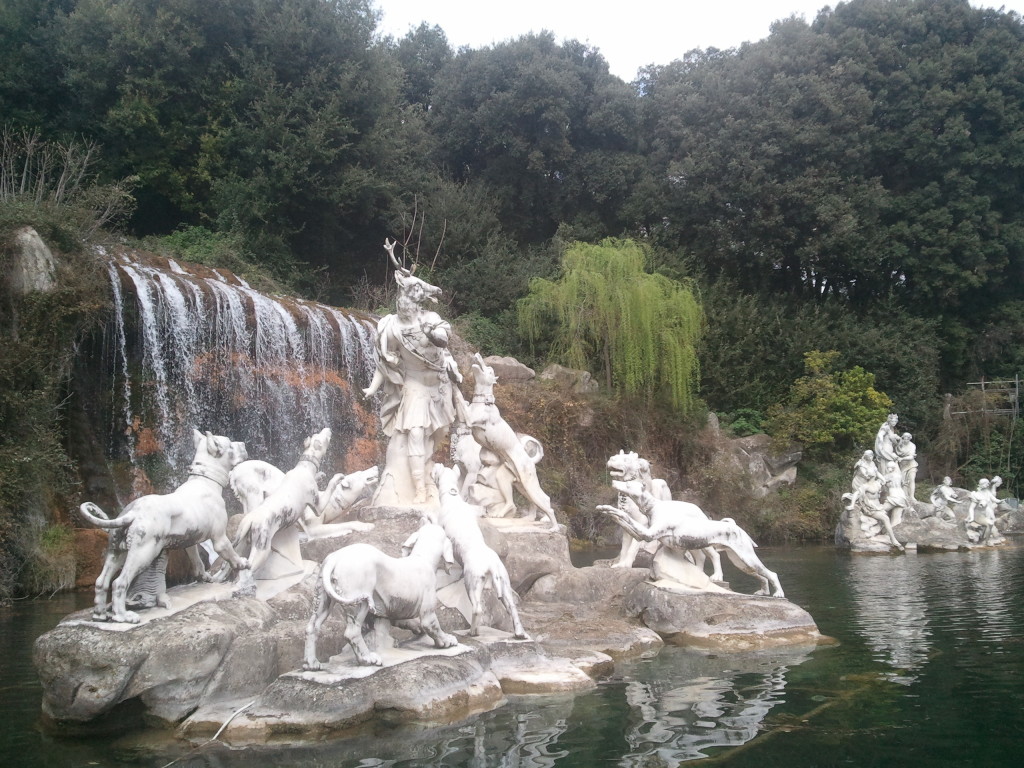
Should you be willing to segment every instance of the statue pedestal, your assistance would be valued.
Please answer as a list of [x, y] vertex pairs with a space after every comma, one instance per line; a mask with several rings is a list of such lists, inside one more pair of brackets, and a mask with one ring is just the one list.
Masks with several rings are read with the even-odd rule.
[[723, 593], [731, 593], [729, 590], [711, 580], [706, 573], [686, 558], [686, 552], [668, 547], [661, 547], [654, 556], [652, 567], [652, 577], [655, 581], [663, 580], [698, 590]]

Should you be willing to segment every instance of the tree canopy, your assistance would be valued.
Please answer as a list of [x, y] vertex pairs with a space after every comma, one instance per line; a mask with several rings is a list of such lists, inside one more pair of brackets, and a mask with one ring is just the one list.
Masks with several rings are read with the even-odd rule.
[[[497, 322], [566, 242], [624, 238], [649, 246], [661, 274], [689, 274], [715, 302], [708, 315], [728, 324], [705, 336], [704, 397], [712, 404], [763, 407], [799, 376], [804, 352], [829, 348], [818, 330], [838, 331], [843, 366], [865, 365], [902, 410], [977, 377], [1016, 373], [1024, 279], [1024, 25], [1016, 14], [972, 7], [966, 0], [851, 0], [823, 9], [813, 21], [781, 19], [766, 39], [731, 50], [682, 51], [672, 64], [647, 67], [633, 84], [612, 76], [599, 49], [543, 31], [483, 47], [453, 50], [441, 28], [425, 23], [398, 40], [380, 36], [373, 0], [13, 0], [0, 5], [0, 113], [12, 130], [38, 130], [43, 140], [95, 142], [101, 183], [134, 177], [136, 205], [127, 229], [134, 235], [168, 235], [179, 227], [240, 243], [247, 257], [282, 275], [304, 274], [306, 286], [329, 274], [338, 288], [327, 296], [340, 303], [361, 273], [383, 270], [379, 245], [385, 234], [405, 239], [459, 290], [452, 307]], [[751, 348], [740, 333], [743, 312], [761, 340], [767, 327], [786, 330], [785, 359], [776, 372], [755, 371], [725, 343]], [[900, 356], [926, 361], [912, 371]]]

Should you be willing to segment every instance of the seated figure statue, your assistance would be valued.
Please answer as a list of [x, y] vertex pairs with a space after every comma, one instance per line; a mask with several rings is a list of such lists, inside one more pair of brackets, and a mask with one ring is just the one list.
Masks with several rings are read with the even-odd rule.
[[[887, 506], [882, 502], [883, 478], [876, 469], [865, 470], [866, 478], [861, 487], [852, 493], [844, 494], [842, 498], [848, 502], [845, 509], [849, 513], [856, 513], [877, 522], [885, 532], [892, 546], [902, 551], [904, 548], [895, 537], [892, 522], [889, 516]], [[879, 529], [875, 527], [869, 532], [873, 533]]]
[[852, 481], [852, 488], [853, 492], [858, 491], [867, 481], [876, 468], [874, 460], [874, 454], [872, 450], [865, 450], [861, 457], [854, 465], [854, 475]]

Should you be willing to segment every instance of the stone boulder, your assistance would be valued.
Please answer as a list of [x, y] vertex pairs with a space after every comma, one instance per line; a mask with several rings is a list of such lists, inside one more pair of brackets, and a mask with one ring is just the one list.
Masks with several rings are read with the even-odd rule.
[[[417, 640], [407, 647], [382, 650], [386, 663], [384, 667], [355, 666], [350, 659], [332, 659], [323, 670], [313, 672], [297, 670], [286, 672], [261, 691], [251, 706], [231, 721], [221, 738], [232, 744], [261, 743], [277, 736], [301, 734], [303, 740], [316, 739], [346, 729], [373, 718], [395, 723], [415, 721], [453, 722], [499, 706], [505, 701], [498, 679], [490, 670], [490, 659], [485, 647], [460, 645], [450, 649], [433, 649], [429, 640]], [[214, 733], [240, 703], [233, 701], [213, 703], [196, 711], [182, 727], [187, 735]]]
[[996, 523], [997, 527], [1002, 534], [1024, 534], [1024, 511], [1019, 504], [1018, 499], [1014, 498], [1002, 500], [997, 510], [997, 518]]
[[596, 392], [599, 388], [598, 384], [587, 371], [572, 369], [556, 364], [550, 364], [540, 375], [539, 379], [551, 381], [576, 393], [585, 393]]
[[785, 599], [725, 592], [710, 592], [692, 589], [667, 581], [638, 583], [626, 593], [624, 606], [627, 616], [636, 617], [670, 644], [721, 651], [743, 651], [783, 645], [815, 644], [823, 640], [815, 623], [807, 612]]
[[744, 474], [749, 480], [750, 489], [755, 497], [762, 498], [780, 486], [794, 484], [797, 476], [797, 465], [802, 457], [802, 451], [797, 447], [793, 446], [785, 450], [779, 450], [768, 435], [758, 434], [737, 438], [728, 438], [720, 436], [717, 443], [721, 461], [725, 461]]
[[513, 589], [523, 595], [539, 578], [573, 569], [570, 557], [567, 538], [564, 531], [556, 532], [549, 530], [544, 523], [535, 523], [513, 518], [484, 518], [479, 521], [486, 543], [495, 550], [506, 566]]
[[7, 278], [12, 294], [21, 295], [36, 292], [50, 292], [56, 287], [56, 260], [47, 245], [32, 227], [25, 226], [15, 231], [12, 240], [14, 256]]
[[504, 356], [489, 356], [484, 358], [484, 362], [493, 369], [500, 382], [504, 383], [529, 381], [536, 377], [536, 372], [513, 357]]
[[[294, 648], [280, 647], [275, 641], [275, 625], [288, 621], [271, 604], [252, 599], [197, 603], [175, 615], [134, 626], [93, 623], [83, 611], [37, 639], [33, 658], [43, 686], [43, 713], [55, 721], [85, 722], [105, 714], [122, 702], [138, 698], [153, 719], [175, 724], [209, 697], [249, 695], [263, 689], [284, 670], [302, 663]], [[303, 627], [311, 607], [307, 601], [302, 622]], [[302, 633], [297, 621], [290, 629]]]

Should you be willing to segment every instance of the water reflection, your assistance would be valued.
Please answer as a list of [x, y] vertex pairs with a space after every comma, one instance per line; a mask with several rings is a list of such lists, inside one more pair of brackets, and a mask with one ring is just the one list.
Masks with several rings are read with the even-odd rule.
[[[711, 754], [717, 765], [744, 768], [851, 765], [980, 768], [1020, 765], [1020, 739], [1024, 723], [1024, 547], [963, 553], [910, 555], [903, 557], [850, 557], [825, 547], [774, 551], [771, 556], [792, 599], [809, 610], [825, 634], [837, 637], [841, 644], [808, 654], [779, 652], [715, 658], [668, 647], [654, 660], [621, 664], [615, 678], [576, 698], [518, 698], [504, 707], [450, 727], [394, 727], [379, 721], [363, 734], [313, 744], [234, 749], [215, 742], [189, 754], [189, 747], [157, 741], [152, 731], [115, 740], [108, 735], [92, 739], [44, 737], [34, 730], [40, 692], [28, 659], [32, 640], [64, 614], [88, 603], [64, 605], [47, 623], [41, 613], [50, 602], [0, 612], [0, 755], [21, 768], [100, 765], [106, 768], [161, 768], [180, 756], [172, 768], [334, 768], [515, 767], [674, 766]], [[907, 683], [906, 687], [877, 680], [880, 667]]]
[[927, 592], [922, 579], [921, 562], [915, 554], [902, 557], [853, 557], [850, 563], [849, 582], [856, 609], [857, 631], [867, 642], [877, 660], [900, 672], [890, 676], [893, 681], [909, 684], [915, 679], [913, 672], [928, 661], [931, 633], [928, 620]]
[[707, 757], [713, 748], [738, 746], [751, 740], [760, 732], [768, 712], [782, 701], [788, 669], [807, 660], [807, 650], [774, 651], [718, 658], [677, 649], [665, 649], [657, 665], [636, 665], [632, 669], [637, 677], [625, 683], [625, 698], [631, 709], [631, 722], [625, 735], [629, 750], [617, 763], [625, 768], [655, 765], [674, 766], [686, 761]]

